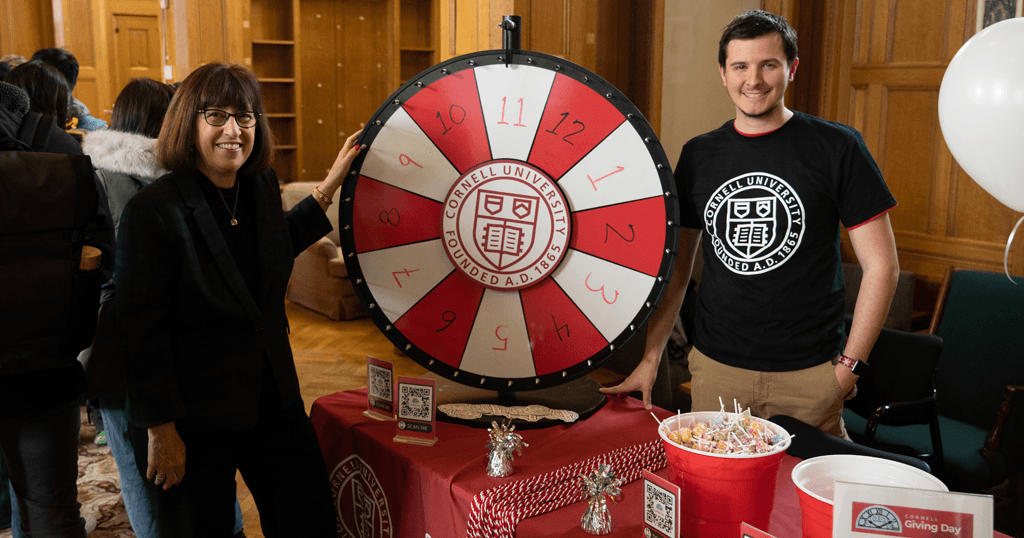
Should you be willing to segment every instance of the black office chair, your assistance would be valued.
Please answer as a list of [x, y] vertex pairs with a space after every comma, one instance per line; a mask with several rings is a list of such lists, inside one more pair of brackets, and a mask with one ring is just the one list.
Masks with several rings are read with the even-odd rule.
[[826, 455], [841, 454], [860, 455], [880, 458], [898, 462], [911, 466], [931, 474], [931, 469], [929, 465], [920, 459], [909, 456], [888, 452], [847, 441], [822, 431], [799, 420], [786, 415], [775, 415], [768, 420], [781, 426], [789, 433], [794, 436], [786, 453], [797, 458], [806, 459]]
[[[883, 328], [868, 358], [869, 370], [858, 382], [858, 395], [845, 403], [844, 420], [851, 438], [869, 447], [904, 453], [926, 460], [940, 476], [944, 468], [944, 455], [938, 417], [938, 400], [935, 387], [936, 370], [943, 350], [943, 339], [934, 335], [913, 333]], [[895, 427], [916, 426], [919, 430], [928, 432], [932, 450], [902, 446], [897, 439], [880, 439], [876, 437], [880, 425]]]

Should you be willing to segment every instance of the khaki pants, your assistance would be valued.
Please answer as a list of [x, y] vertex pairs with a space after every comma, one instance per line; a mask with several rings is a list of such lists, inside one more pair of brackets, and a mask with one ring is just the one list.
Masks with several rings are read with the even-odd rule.
[[787, 415], [841, 438], [849, 439], [842, 420], [843, 400], [840, 387], [831, 361], [803, 370], [787, 372], [763, 372], [741, 369], [725, 365], [709, 358], [694, 347], [689, 354], [689, 369], [692, 375], [692, 411], [718, 411], [724, 403], [726, 411], [733, 412], [733, 398], [745, 409], [749, 407], [752, 415], [766, 419], [776, 415]]

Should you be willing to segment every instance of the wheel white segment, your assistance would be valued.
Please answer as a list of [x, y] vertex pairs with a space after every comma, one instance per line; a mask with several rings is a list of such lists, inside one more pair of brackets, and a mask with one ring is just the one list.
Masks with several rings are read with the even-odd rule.
[[444, 251], [440, 239], [362, 253], [359, 257], [360, 264], [366, 282], [376, 302], [376, 307], [381, 309], [392, 323], [396, 321], [454, 270]]
[[443, 200], [451, 186], [458, 178], [460, 174], [412, 119], [404, 109], [398, 109], [383, 126], [373, 141], [360, 169], [360, 174], [405, 190], [439, 201]]
[[488, 377], [510, 378], [533, 377], [536, 373], [532, 359], [532, 353], [521, 302], [518, 292], [500, 291], [489, 289], [484, 293], [477, 316], [460, 365], [461, 370]]
[[614, 340], [629, 324], [634, 317], [641, 311], [654, 284], [654, 277], [621, 266], [576, 250], [570, 249], [560, 266], [552, 275], [554, 279], [608, 341]]
[[657, 169], [644, 142], [628, 120], [621, 125], [558, 181], [574, 212], [657, 196], [663, 192]]
[[509, 158], [527, 161], [537, 131], [555, 75], [554, 71], [523, 65], [492, 65], [475, 68], [475, 75], [493, 159]]

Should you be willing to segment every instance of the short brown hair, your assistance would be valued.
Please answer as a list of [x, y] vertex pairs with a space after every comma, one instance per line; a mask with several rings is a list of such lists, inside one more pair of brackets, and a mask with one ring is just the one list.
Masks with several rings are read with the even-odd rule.
[[210, 63], [200, 67], [187, 76], [178, 88], [168, 108], [158, 140], [158, 160], [164, 169], [183, 174], [198, 174], [196, 147], [197, 136], [196, 119], [199, 110], [208, 108], [232, 106], [240, 111], [247, 110], [257, 114], [257, 123], [252, 152], [239, 171], [239, 175], [252, 175], [262, 172], [271, 166], [274, 153], [273, 139], [263, 107], [260, 85], [254, 73], [245, 67], [236, 64]]
[[778, 33], [782, 39], [784, 51], [786, 55], [788, 64], [792, 65], [798, 56], [797, 37], [795, 30], [790, 26], [785, 18], [762, 10], [752, 10], [735, 17], [723, 30], [720, 40], [718, 58], [720, 66], [724, 67], [727, 60], [727, 49], [729, 42], [735, 39], [744, 40], [757, 38], [770, 33]]

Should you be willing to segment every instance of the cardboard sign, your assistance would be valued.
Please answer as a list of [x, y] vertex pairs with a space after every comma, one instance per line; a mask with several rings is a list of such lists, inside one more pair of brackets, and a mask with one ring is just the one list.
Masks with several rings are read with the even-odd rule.
[[680, 497], [681, 493], [680, 487], [644, 468], [643, 473], [644, 500], [643, 508], [644, 536], [648, 538], [679, 538]]
[[362, 415], [379, 420], [395, 420], [395, 412], [394, 365], [390, 362], [367, 356], [367, 401], [368, 408]]
[[741, 538], [775, 538], [774, 536], [768, 533], [750, 525], [744, 522], [745, 523], [741, 523]]
[[993, 535], [993, 496], [959, 493], [950, 493], [926, 490], [835, 482], [833, 529], [833, 538], [872, 538], [878, 535], [911, 538], [986, 538]]
[[431, 446], [437, 441], [436, 434], [436, 414], [435, 381], [431, 380], [404, 377], [398, 376], [397, 381], [397, 434], [393, 441]]

